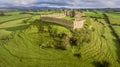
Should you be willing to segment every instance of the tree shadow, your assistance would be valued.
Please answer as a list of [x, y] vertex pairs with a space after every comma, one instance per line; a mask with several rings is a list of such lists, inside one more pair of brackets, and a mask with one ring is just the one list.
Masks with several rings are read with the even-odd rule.
[[110, 63], [106, 61], [98, 62], [100, 61], [94, 61], [92, 64], [96, 67], [109, 67]]
[[3, 28], [8, 31], [14, 31], [27, 29], [30, 25], [24, 25], [20, 26], [13, 27]]
[[115, 43], [116, 48], [117, 48], [116, 52], [118, 57], [117, 60], [117, 61], [120, 65], [120, 41], [117, 39], [113, 39], [113, 40]]

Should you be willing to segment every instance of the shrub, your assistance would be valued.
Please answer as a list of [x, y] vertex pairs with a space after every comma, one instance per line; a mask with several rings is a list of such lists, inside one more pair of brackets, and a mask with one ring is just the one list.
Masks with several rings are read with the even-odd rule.
[[99, 61], [94, 61], [93, 63], [95, 67], [109, 67], [110, 63], [106, 61], [98, 62]]
[[67, 46], [68, 44], [69, 46], [69, 36], [68, 38], [67, 34], [62, 34], [61, 44], [64, 48], [65, 50]]
[[70, 40], [71, 44], [74, 45], [79, 45], [85, 43], [89, 43], [91, 40], [90, 33], [91, 35], [91, 30], [87, 29], [86, 29], [82, 28], [84, 29], [78, 29], [73, 31], [73, 36]]
[[74, 48], [73, 46], [72, 52], [74, 56], [80, 58], [81, 56], [81, 54], [79, 50], [80, 49], [79, 46], [75, 46]]
[[79, 53], [75, 53], [74, 56], [79, 58], [80, 56], [81, 58], [81, 54]]
[[[66, 50], [67, 49], [67, 45], [69, 45], [69, 36], [66, 34], [64, 33], [63, 32], [61, 37], [57, 37], [61, 39], [59, 40], [56, 39], [57, 42], [54, 46], [54, 48], [59, 49]], [[55, 38], [54, 37], [54, 39], [55, 39]]]

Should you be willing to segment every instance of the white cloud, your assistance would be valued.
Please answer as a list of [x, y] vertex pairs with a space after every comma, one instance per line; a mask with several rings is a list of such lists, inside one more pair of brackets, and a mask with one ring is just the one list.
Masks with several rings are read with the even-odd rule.
[[31, 4], [37, 1], [35, 0], [0, 0], [1, 3], [14, 5], [15, 6], [22, 6]]
[[34, 6], [47, 7], [45, 6], [52, 7], [52, 6], [55, 7], [75, 7], [73, 8], [78, 7], [112, 7], [112, 8], [116, 7], [120, 7], [120, 1], [118, 0], [0, 0], [0, 6], [26, 6], [24, 7]]
[[[120, 6], [120, 1], [118, 0], [97, 0], [106, 7], [111, 8], [119, 7]], [[119, 4], [119, 5], [117, 4], [118, 2]]]

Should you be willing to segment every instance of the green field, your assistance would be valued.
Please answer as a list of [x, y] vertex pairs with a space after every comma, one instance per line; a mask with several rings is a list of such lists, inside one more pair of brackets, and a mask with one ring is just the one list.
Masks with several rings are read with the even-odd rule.
[[111, 13], [109, 13], [107, 14], [111, 24], [112, 24], [112, 26], [116, 32], [120, 39], [120, 18], [119, 20], [120, 16], [120, 13], [118, 12], [119, 13], [113, 12]]
[[113, 27], [119, 36], [120, 36], [120, 26], [113, 26]]
[[[31, 17], [21, 19], [10, 21], [0, 24], [0, 67], [120, 67], [120, 53], [119, 55], [120, 50], [120, 46], [118, 41], [114, 35], [113, 36], [112, 31], [109, 27], [109, 25], [105, 20], [103, 14], [100, 12], [95, 13], [93, 12], [85, 12], [85, 13], [87, 17], [85, 22], [84, 23], [84, 27], [80, 29], [74, 29], [76, 30], [66, 28], [66, 27], [57, 24], [46, 22], [41, 21], [38, 19], [40, 19], [38, 15]], [[115, 26], [115, 28], [118, 32], [118, 34], [120, 33], [118, 30], [120, 29], [118, 25], [118, 27]], [[15, 14], [16, 16], [16, 13], [13, 12], [9, 14]], [[68, 18], [66, 19], [72, 19], [70, 18], [66, 17]], [[96, 17], [96, 21], [95, 19]]]
[[103, 13], [98, 11], [96, 12], [83, 12], [87, 15], [86, 16], [99, 18], [104, 18], [103, 14], [101, 14]]
[[41, 15], [52, 14], [54, 12], [51, 11], [49, 12], [26, 12], [34, 15]]
[[110, 20], [111, 24], [120, 24], [120, 18], [119, 20], [120, 16], [120, 13], [116, 13], [114, 12], [112, 13], [108, 13], [108, 16]]
[[0, 16], [0, 23], [3, 22], [11, 20], [21, 19], [22, 18], [31, 17], [33, 15], [27, 14], [20, 14], [20, 12], [19, 11], [15, 11], [13, 12], [5, 12], [5, 16]]

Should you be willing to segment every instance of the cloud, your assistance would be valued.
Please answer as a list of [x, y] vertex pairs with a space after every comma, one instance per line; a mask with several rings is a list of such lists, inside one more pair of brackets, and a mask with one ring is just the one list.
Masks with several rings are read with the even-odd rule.
[[99, 0], [100, 4], [101, 3], [106, 7], [116, 8], [119, 7], [120, 9], [120, 1], [118, 0]]
[[0, 4], [3, 4], [7, 6], [24, 6], [29, 5], [37, 1], [33, 0], [0, 0]]
[[20, 6], [29, 7], [33, 6], [46, 7], [61, 7], [76, 8], [87, 8], [85, 7], [93, 8], [91, 7], [95, 8], [99, 7], [102, 8], [106, 7], [117, 8], [119, 7], [120, 9], [120, 1], [118, 0], [0, 0], [0, 7], [3, 6], [9, 7], [10, 6]]

